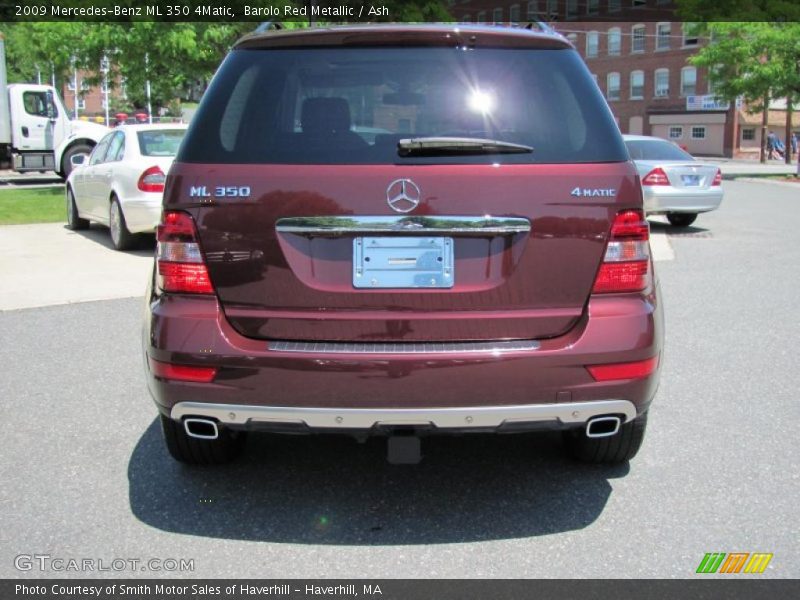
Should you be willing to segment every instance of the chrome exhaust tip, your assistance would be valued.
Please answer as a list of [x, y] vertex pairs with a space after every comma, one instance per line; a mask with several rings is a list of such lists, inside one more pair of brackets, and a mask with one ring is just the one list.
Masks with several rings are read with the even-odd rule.
[[210, 419], [198, 418], [185, 418], [183, 423], [186, 434], [190, 437], [198, 439], [215, 440], [219, 437], [219, 430], [216, 422]]
[[586, 425], [586, 436], [590, 438], [600, 438], [613, 436], [618, 433], [621, 423], [621, 419], [617, 416], [601, 416], [589, 420]]

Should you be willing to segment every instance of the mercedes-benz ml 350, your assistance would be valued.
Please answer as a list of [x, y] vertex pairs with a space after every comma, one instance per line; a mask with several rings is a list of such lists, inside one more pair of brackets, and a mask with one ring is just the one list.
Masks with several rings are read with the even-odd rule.
[[[663, 335], [662, 315], [638, 176], [609, 108], [580, 57], [568, 41], [545, 26], [529, 28], [434, 25], [370, 25], [262, 32], [240, 40], [217, 72], [198, 109], [167, 178], [155, 265], [147, 300], [143, 341], [148, 385], [160, 414], [166, 444], [173, 457], [187, 463], [221, 463], [240, 453], [247, 431], [384, 435], [392, 440], [418, 440], [424, 435], [562, 430], [566, 448], [581, 460], [616, 463], [633, 457], [641, 445], [649, 407], [658, 383]], [[399, 462], [415, 457], [414, 444], [398, 443]]]

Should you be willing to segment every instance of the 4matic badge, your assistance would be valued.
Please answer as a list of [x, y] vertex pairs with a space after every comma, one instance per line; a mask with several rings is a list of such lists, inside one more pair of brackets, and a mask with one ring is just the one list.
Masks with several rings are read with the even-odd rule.
[[570, 193], [571, 196], [580, 197], [615, 197], [617, 193], [617, 190], [612, 188], [587, 188], [575, 187]]

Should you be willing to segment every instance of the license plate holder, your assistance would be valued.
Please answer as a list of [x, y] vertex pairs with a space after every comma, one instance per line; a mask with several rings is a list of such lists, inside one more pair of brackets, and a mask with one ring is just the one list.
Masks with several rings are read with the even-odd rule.
[[353, 287], [358, 288], [380, 289], [384, 288], [407, 289], [427, 288], [432, 289], [453, 287], [455, 275], [454, 270], [454, 239], [449, 237], [427, 236], [385, 236], [381, 237], [357, 237], [353, 239]]

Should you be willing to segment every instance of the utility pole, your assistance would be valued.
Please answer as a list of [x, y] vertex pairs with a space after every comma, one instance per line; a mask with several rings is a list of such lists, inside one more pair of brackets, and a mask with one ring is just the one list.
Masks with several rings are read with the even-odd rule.
[[76, 60], [73, 56], [72, 61], [73, 76], [74, 98], [74, 119], [78, 120], [79, 114], [78, 101], [79, 97], [78, 78], [76, 63]]
[[151, 125], [153, 121], [152, 118], [151, 95], [151, 87], [149, 71], [149, 53], [145, 53], [145, 58], [146, 82], [146, 93], [147, 103], [148, 121]]
[[109, 85], [108, 78], [110, 67], [108, 56], [105, 54], [101, 60], [101, 71], [103, 74], [103, 85], [102, 90], [104, 101], [103, 101], [105, 113], [105, 121], [106, 127], [110, 127], [109, 108]]

